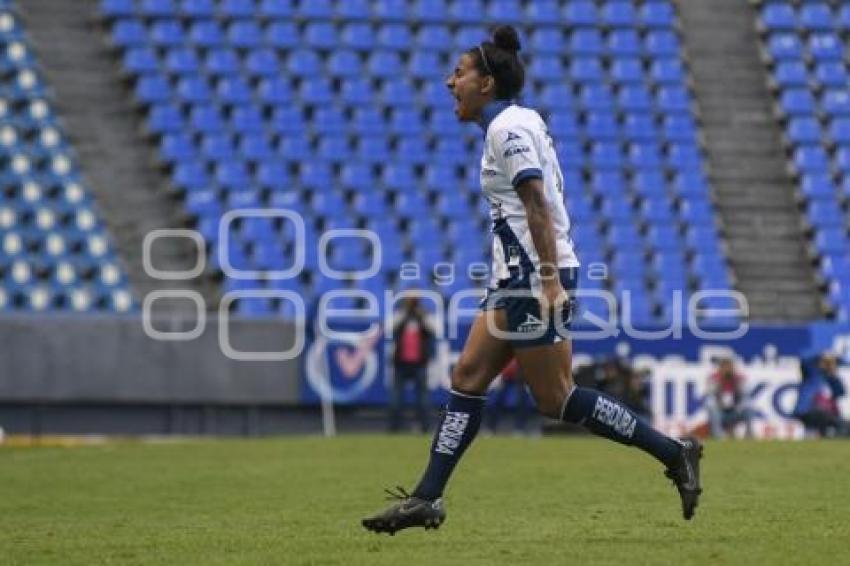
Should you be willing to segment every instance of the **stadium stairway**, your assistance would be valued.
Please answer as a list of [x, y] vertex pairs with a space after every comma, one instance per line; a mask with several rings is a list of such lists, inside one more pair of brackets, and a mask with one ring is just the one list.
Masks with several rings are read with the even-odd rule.
[[676, 0], [683, 29], [683, 39], [694, 81], [694, 91], [700, 110], [715, 200], [728, 244], [728, 253], [737, 281], [737, 287], [749, 300], [751, 319], [762, 321], [800, 321], [823, 317], [823, 309], [812, 263], [808, 259], [800, 214], [796, 204], [794, 183], [787, 169], [779, 125], [774, 118], [763, 64], [759, 57], [754, 10], [748, 2], [740, 0], [714, 0], [710, 1]]
[[[216, 305], [217, 285], [203, 276], [195, 280], [165, 281], [148, 277], [143, 266], [143, 241], [146, 234], [154, 229], [187, 227], [181, 207], [166, 190], [167, 180], [154, 165], [156, 157], [142, 138], [141, 121], [120, 78], [118, 66], [109, 51], [106, 32], [101, 28], [97, 16], [97, 0], [27, 0], [18, 6], [49, 82], [56, 93], [57, 109], [78, 152], [82, 167], [115, 242], [117, 252], [123, 257], [135, 296], [141, 298], [151, 291], [166, 289], [190, 289], [200, 292], [207, 305]], [[152, 247], [152, 263], [157, 269], [170, 271], [191, 270], [195, 261], [194, 244], [185, 237], [161, 241]], [[185, 300], [155, 301], [156, 309], [180, 309], [192, 304]]]

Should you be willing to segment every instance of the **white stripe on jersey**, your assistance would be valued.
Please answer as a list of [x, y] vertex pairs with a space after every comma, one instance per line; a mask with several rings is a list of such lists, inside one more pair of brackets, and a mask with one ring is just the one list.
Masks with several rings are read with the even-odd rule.
[[[540, 261], [528, 225], [525, 208], [514, 186], [524, 179], [532, 177], [542, 178], [545, 190], [544, 194], [552, 219], [557, 249], [556, 261], [559, 268], [578, 267], [579, 263], [569, 234], [570, 222], [564, 202], [563, 189], [563, 178], [553, 143], [546, 126], [539, 114], [534, 110], [511, 104], [502, 110], [487, 124], [480, 176], [482, 191], [490, 204], [493, 224], [505, 220], [521, 249], [530, 261], [535, 273], [532, 277], [532, 288], [538, 289]], [[513, 253], [506, 262], [502, 239], [496, 235], [493, 242], [493, 265], [491, 285], [495, 286], [497, 280], [510, 278], [508, 266], [520, 263], [519, 255]]]

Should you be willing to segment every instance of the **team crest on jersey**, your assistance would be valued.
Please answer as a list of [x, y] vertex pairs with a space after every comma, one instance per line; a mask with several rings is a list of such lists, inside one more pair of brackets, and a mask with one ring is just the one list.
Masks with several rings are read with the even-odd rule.
[[515, 140], [519, 140], [523, 138], [510, 131], [507, 131], [507, 136], [505, 140], [505, 143]]

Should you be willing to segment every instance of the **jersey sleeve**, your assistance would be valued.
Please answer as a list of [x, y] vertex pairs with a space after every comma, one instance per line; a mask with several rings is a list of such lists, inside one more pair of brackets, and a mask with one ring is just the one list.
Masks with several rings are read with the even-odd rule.
[[543, 175], [539, 156], [530, 134], [523, 129], [507, 127], [493, 132], [491, 141], [496, 160], [502, 170], [515, 188], [525, 180], [533, 178], [542, 179]]

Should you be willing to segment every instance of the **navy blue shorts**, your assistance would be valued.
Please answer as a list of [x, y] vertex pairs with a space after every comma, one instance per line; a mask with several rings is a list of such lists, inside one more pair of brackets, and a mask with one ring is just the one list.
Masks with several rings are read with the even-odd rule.
[[545, 328], [540, 315], [540, 303], [535, 297], [531, 296], [530, 283], [527, 276], [500, 280], [497, 288], [489, 288], [479, 307], [484, 311], [504, 309], [506, 313], [509, 336], [505, 337], [514, 348], [520, 348], [554, 344], [568, 337], [568, 330], [577, 305], [574, 296], [578, 281], [578, 267], [560, 269], [559, 273], [562, 286], [571, 295], [571, 299], [565, 304], [563, 309], [549, 320]]

